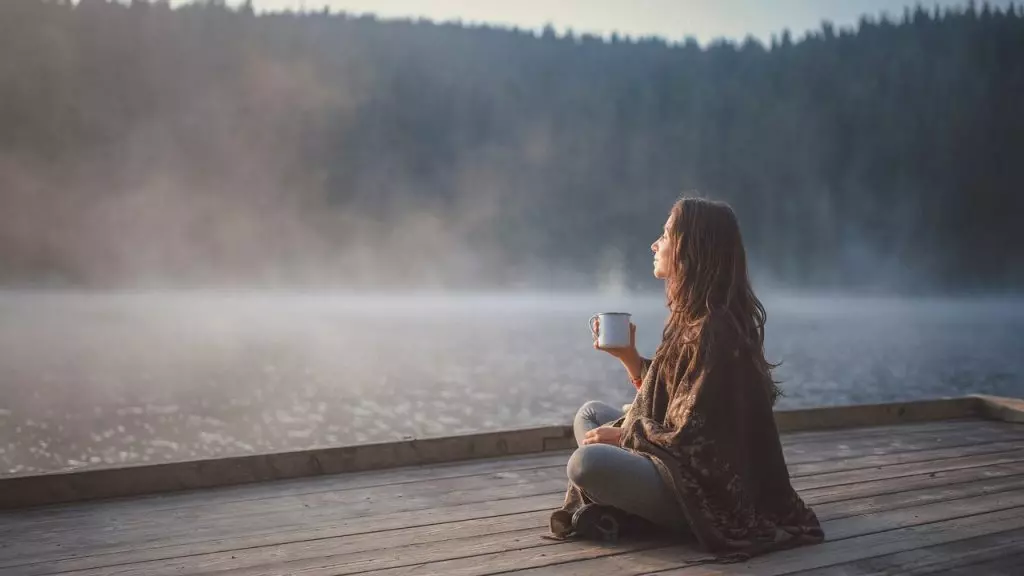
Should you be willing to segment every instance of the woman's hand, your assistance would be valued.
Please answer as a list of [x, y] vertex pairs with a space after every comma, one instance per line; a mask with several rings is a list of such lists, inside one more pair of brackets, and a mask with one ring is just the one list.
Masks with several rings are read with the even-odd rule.
[[593, 348], [604, 351], [621, 361], [625, 358], [631, 358], [639, 355], [637, 351], [635, 343], [636, 325], [631, 322], [629, 327], [630, 333], [630, 342], [628, 346], [620, 347], [603, 347], [598, 344], [598, 335], [600, 331], [600, 319], [595, 317], [594, 321], [592, 334], [593, 338]]
[[636, 325], [630, 322], [630, 343], [628, 347], [608, 348], [599, 346], [597, 336], [600, 326], [600, 319], [596, 317], [594, 321], [593, 340], [593, 345], [595, 349], [605, 351], [620, 361], [626, 370], [629, 377], [635, 387], [639, 389], [643, 359], [637, 350], [635, 337], [636, 333]]
[[596, 444], [600, 443], [618, 446], [620, 445], [622, 429], [618, 427], [606, 426], [602, 426], [591, 430], [586, 433], [583, 440], [583, 445]]

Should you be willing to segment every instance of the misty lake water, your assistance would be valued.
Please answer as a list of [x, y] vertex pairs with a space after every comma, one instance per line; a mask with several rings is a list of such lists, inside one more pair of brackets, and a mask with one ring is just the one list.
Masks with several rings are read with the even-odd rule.
[[[617, 360], [592, 349], [586, 319], [597, 310], [624, 310], [634, 313], [640, 351], [650, 356], [657, 344], [666, 313], [661, 296], [535, 294], [531, 295], [389, 296], [242, 292], [90, 294], [4, 292], [0, 302], [0, 475], [115, 465], [150, 463], [427, 437], [568, 422], [577, 407], [590, 398], [617, 404], [631, 402], [634, 392]], [[764, 295], [768, 316], [766, 349], [770, 360], [784, 362], [775, 372], [786, 395], [777, 407], [788, 408], [944, 397], [973, 393], [1024, 396], [1024, 299], [963, 300]]]

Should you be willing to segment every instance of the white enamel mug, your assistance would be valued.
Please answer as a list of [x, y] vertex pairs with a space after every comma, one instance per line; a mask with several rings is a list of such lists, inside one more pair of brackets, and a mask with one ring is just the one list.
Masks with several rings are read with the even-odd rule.
[[[630, 324], [631, 314], [622, 312], [605, 312], [596, 314], [589, 319], [589, 324], [592, 334], [596, 336], [599, 348], [625, 348], [630, 346]], [[595, 331], [595, 319], [599, 320], [597, 328]]]

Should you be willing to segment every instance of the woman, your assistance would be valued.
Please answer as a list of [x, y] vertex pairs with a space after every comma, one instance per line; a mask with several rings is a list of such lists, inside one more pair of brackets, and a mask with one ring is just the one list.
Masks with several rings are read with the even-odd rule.
[[729, 205], [697, 198], [683, 198], [673, 205], [661, 236], [652, 245], [655, 277], [665, 280], [669, 315], [653, 360], [643, 359], [636, 351], [634, 337], [629, 348], [605, 350], [621, 361], [639, 392], [626, 414], [602, 403], [588, 402], [577, 415], [573, 426], [579, 445], [566, 466], [570, 482], [564, 505], [551, 516], [551, 529], [555, 538], [615, 536], [622, 520], [637, 517], [678, 534], [692, 534], [709, 551], [743, 558], [773, 549], [820, 542], [825, 538], [816, 517], [792, 489], [771, 407], [779, 394], [763, 350], [765, 311], [750, 286], [738, 220]]

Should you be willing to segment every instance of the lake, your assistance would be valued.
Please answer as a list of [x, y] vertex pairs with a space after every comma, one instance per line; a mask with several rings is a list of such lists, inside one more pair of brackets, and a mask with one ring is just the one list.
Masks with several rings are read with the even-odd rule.
[[[590, 398], [622, 405], [635, 394], [617, 360], [592, 349], [587, 320], [594, 311], [632, 311], [641, 352], [649, 356], [657, 345], [665, 315], [662, 297], [613, 294], [400, 294], [372, 296], [337, 293], [286, 293], [262, 292], [35, 293], [0, 291], [0, 476], [124, 464], [138, 464], [427, 437], [568, 422], [577, 407]], [[1024, 300], [1013, 298], [972, 299], [914, 299], [780, 293], [763, 295], [768, 314], [766, 348], [785, 394], [777, 407], [787, 408], [946, 397], [975, 392], [1024, 397]]]

